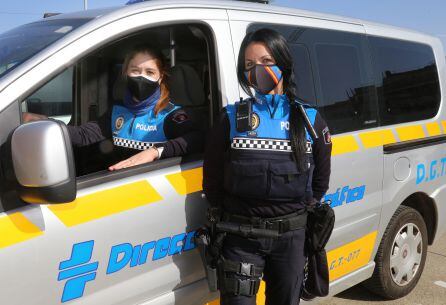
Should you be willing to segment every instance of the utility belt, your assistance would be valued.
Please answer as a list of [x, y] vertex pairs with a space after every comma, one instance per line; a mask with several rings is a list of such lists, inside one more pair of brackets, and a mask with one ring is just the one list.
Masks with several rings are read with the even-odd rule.
[[[244, 236], [257, 237], [278, 237], [280, 234], [306, 227], [307, 221], [307, 214], [305, 210], [304, 212], [288, 214], [283, 216], [271, 218], [249, 217], [227, 213], [223, 213], [222, 221], [216, 224], [218, 230], [225, 232]], [[231, 226], [229, 225], [234, 225], [240, 229], [238, 231], [228, 230]], [[250, 232], [249, 231], [253, 232], [247, 235], [246, 232]], [[269, 235], [267, 231], [271, 231]]]
[[232, 293], [236, 295], [253, 296], [258, 291], [263, 272], [263, 266], [257, 266], [251, 263], [245, 262], [237, 262], [225, 259], [221, 253], [224, 240], [226, 234], [233, 234], [248, 238], [278, 238], [281, 234], [306, 227], [307, 219], [307, 213], [305, 211], [272, 218], [248, 217], [226, 213], [221, 213], [220, 209], [211, 208], [208, 217], [211, 223], [211, 227], [204, 227], [197, 231], [195, 238], [195, 242], [198, 246], [202, 258], [204, 262], [209, 288], [212, 292], [218, 289], [225, 293]]

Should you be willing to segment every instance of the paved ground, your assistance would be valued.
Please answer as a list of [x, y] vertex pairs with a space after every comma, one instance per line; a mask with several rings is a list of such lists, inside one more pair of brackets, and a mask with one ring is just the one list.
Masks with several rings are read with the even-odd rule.
[[377, 296], [369, 292], [362, 286], [358, 285], [335, 296], [319, 303], [321, 305], [340, 305], [359, 304], [364, 305], [368, 304], [403, 305], [446, 305], [446, 233], [439, 240], [435, 247], [429, 247], [425, 268], [416, 288], [407, 296], [401, 299], [392, 301], [384, 300]]

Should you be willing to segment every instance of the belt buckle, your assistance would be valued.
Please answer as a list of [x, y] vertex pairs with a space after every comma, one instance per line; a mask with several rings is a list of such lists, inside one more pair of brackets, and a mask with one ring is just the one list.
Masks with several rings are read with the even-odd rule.
[[278, 219], [278, 220], [271, 221], [267, 220], [265, 222], [265, 229], [275, 230], [274, 226], [275, 226], [276, 222], [278, 227], [277, 229], [279, 233], [281, 233], [283, 225], [283, 221], [282, 219]]
[[241, 275], [250, 276], [251, 276], [252, 270], [252, 268], [253, 264], [249, 263], [245, 263], [241, 262], [240, 264], [240, 268], [239, 272]]

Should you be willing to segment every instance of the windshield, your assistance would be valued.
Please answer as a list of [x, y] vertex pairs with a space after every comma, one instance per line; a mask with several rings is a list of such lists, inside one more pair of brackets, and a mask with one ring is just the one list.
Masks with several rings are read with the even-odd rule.
[[6, 32], [0, 34], [0, 77], [2, 77], [31, 57], [43, 49], [69, 33], [76, 28], [89, 21], [91, 19], [67, 19], [45, 20], [23, 25]]

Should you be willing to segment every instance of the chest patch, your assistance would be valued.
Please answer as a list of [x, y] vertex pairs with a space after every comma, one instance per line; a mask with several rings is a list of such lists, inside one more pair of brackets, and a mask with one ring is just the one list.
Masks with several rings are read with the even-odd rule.
[[260, 123], [260, 118], [258, 114], [254, 112], [255, 113], [252, 113], [251, 123], [252, 129], [253, 130], [257, 129], [259, 127]]
[[115, 127], [118, 131], [119, 130], [123, 127], [124, 123], [124, 117], [121, 116], [117, 118], [115, 122]]

